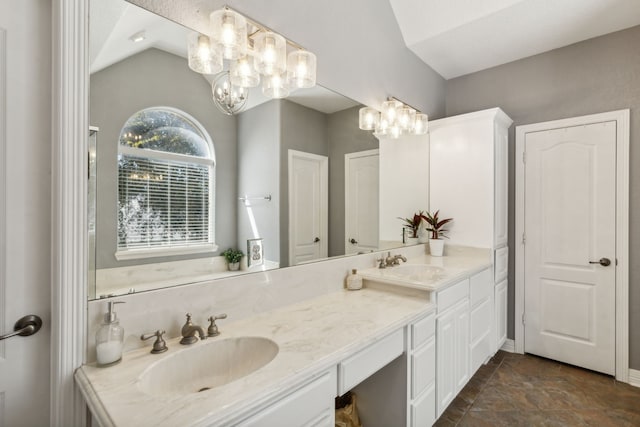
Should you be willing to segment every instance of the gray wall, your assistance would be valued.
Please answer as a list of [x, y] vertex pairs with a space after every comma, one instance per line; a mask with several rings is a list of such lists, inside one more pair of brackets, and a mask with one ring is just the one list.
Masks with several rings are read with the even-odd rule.
[[[280, 120], [281, 114], [278, 102], [267, 102], [242, 113], [238, 117], [238, 196], [246, 195], [253, 197], [272, 195], [271, 201], [259, 200], [253, 200], [249, 202], [252, 207], [248, 208], [242, 203], [237, 202], [238, 210], [238, 247], [246, 253], [246, 240], [253, 238], [263, 238], [264, 259], [272, 261], [280, 261], [280, 248], [282, 244], [287, 245], [286, 241], [281, 241], [279, 232], [280, 194], [279, 174], [280, 166]], [[253, 214], [258, 234], [254, 235], [250, 221], [249, 213]]]
[[[275, 102], [279, 103], [281, 114], [280, 179], [280, 239], [282, 243], [280, 248], [281, 258], [281, 266], [289, 266], [289, 209], [288, 186], [288, 149], [296, 150], [319, 155], [328, 156], [327, 135], [326, 125], [327, 121], [326, 115], [317, 111], [284, 99]], [[329, 230], [334, 226], [329, 221]]]
[[236, 179], [237, 169], [236, 146], [236, 118], [221, 114], [212, 102], [210, 86], [202, 76], [190, 70], [185, 59], [156, 49], [149, 49], [90, 76], [90, 124], [100, 128], [97, 145], [98, 149], [97, 253], [96, 268], [106, 268], [195, 257], [190, 256], [124, 261], [117, 262], [114, 255], [116, 249], [117, 193], [117, 150], [119, 134], [126, 120], [138, 110], [155, 106], [170, 106], [184, 111], [193, 117], [205, 127], [213, 140], [216, 158], [216, 242], [222, 247], [236, 244]]
[[[640, 149], [635, 145], [640, 144], [640, 116], [636, 113], [640, 107], [640, 26], [607, 35], [448, 81], [446, 87], [446, 111], [448, 116], [499, 106], [515, 121], [510, 131], [509, 176], [509, 246], [514, 249], [515, 197], [515, 126], [620, 109], [631, 108], [630, 176], [630, 368], [640, 369], [640, 263], [634, 262], [640, 258]], [[509, 263], [509, 322], [508, 337], [514, 338], [514, 251], [511, 251]]]
[[329, 256], [345, 255], [345, 154], [375, 149], [379, 148], [378, 139], [374, 137], [372, 132], [360, 130], [358, 126], [358, 115], [360, 106], [358, 106], [331, 114], [327, 116], [327, 132], [329, 155]]

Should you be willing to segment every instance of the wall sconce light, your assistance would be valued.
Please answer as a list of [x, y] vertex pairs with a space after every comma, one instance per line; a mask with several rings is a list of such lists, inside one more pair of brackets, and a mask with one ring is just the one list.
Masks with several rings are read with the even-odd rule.
[[[188, 55], [189, 67], [194, 71], [204, 74], [212, 74], [223, 73], [225, 77], [216, 77], [213, 90], [215, 103], [220, 109], [228, 114], [235, 114], [241, 111], [248, 97], [248, 88], [258, 86], [262, 79], [262, 90], [264, 95], [271, 98], [283, 98], [289, 95], [291, 90], [314, 87], [316, 83], [316, 56], [302, 47], [254, 21], [229, 8], [225, 7], [210, 14], [210, 30], [208, 34], [192, 33], [188, 40]], [[226, 96], [214, 96], [225, 92], [224, 85], [230, 88], [234, 86], [241, 97]], [[219, 104], [233, 100], [233, 105]], [[229, 64], [228, 70], [223, 71], [225, 62]], [[227, 83], [215, 86], [218, 80]]]
[[359, 128], [363, 130], [373, 130], [376, 137], [389, 136], [394, 139], [398, 138], [402, 135], [423, 135], [427, 133], [428, 129], [428, 115], [418, 112], [413, 108], [390, 96], [388, 100], [382, 103], [381, 112], [371, 107], [364, 107], [359, 110]]

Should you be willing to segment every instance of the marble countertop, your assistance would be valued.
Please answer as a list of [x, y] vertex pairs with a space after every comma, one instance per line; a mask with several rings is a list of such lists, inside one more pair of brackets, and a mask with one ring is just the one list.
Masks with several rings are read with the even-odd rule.
[[[308, 300], [233, 323], [228, 320], [220, 323], [221, 335], [189, 346], [180, 345], [177, 338], [166, 341], [170, 350], [158, 355], [149, 354], [150, 347], [124, 353], [122, 362], [115, 366], [99, 368], [92, 364], [82, 366], [76, 371], [75, 378], [94, 416], [102, 426], [179, 426], [226, 425], [238, 420], [237, 415], [269, 401], [304, 380], [319, 375], [345, 358], [434, 309], [425, 292], [419, 291], [397, 293], [365, 288], [359, 291], [341, 291]], [[140, 376], [150, 367], [165, 358], [228, 338], [245, 336], [264, 337], [272, 340], [280, 347], [277, 356], [268, 364], [247, 376], [204, 392], [174, 396], [149, 396], [140, 389]], [[185, 367], [185, 368], [206, 370], [207, 366]]]
[[427, 255], [408, 259], [406, 263], [384, 269], [372, 268], [358, 271], [360, 275], [367, 281], [373, 281], [396, 286], [423, 290], [433, 292], [438, 292], [456, 283], [464, 278], [491, 267], [491, 249], [447, 246], [446, 251], [446, 256], [440, 257], [434, 257]]

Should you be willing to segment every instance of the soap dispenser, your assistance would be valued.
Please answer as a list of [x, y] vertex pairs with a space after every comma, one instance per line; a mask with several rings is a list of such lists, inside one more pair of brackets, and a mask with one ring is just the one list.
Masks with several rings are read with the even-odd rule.
[[357, 269], [352, 269], [352, 274], [348, 275], [346, 280], [347, 282], [347, 289], [350, 290], [359, 290], [362, 288], [363, 282], [362, 276], [361, 276], [357, 273]]
[[125, 303], [120, 301], [108, 302], [108, 311], [104, 316], [104, 322], [98, 330], [96, 334], [96, 342], [97, 366], [106, 366], [117, 363], [121, 360], [122, 354], [124, 334], [124, 329], [119, 323], [116, 312], [114, 310], [114, 305]]

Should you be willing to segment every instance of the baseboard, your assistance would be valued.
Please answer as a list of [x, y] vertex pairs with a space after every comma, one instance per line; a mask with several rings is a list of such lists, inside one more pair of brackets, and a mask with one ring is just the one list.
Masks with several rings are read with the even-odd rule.
[[633, 386], [638, 387], [640, 387], [640, 370], [630, 369], [629, 370], [628, 379], [628, 383]]
[[[506, 352], [513, 353], [515, 352], [515, 341], [511, 339], [506, 339], [506, 340], [503, 345], [502, 344], [501, 350]], [[640, 374], [640, 371], [637, 372]]]

